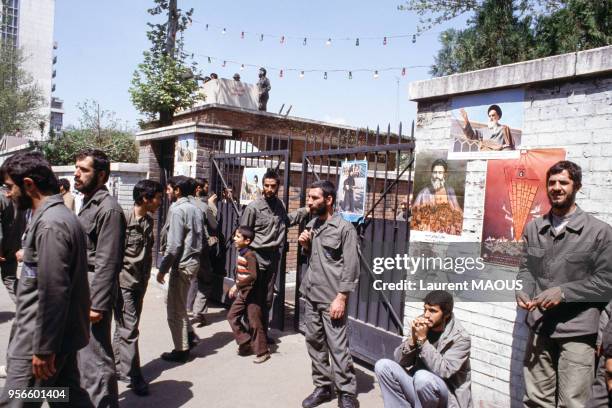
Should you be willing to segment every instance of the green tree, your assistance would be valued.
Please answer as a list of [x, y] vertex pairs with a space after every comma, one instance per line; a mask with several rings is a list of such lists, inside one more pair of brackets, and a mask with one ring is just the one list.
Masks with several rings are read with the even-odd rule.
[[466, 28], [462, 30], [448, 29], [440, 35], [441, 48], [430, 71], [432, 75], [439, 76], [496, 66], [511, 63], [608, 45], [612, 43], [612, 0], [593, 1], [577, 0], [410, 0], [399, 9], [414, 11], [419, 17], [418, 34], [435, 26], [465, 13], [472, 13]]
[[138, 150], [133, 133], [121, 128], [121, 123], [114, 112], [102, 109], [96, 101], [87, 100], [77, 105], [81, 113], [78, 127], [69, 127], [59, 136], [51, 135], [49, 140], [41, 144], [41, 149], [52, 165], [67, 165], [74, 164], [74, 159], [77, 152], [85, 148], [96, 148], [104, 151], [113, 162], [138, 162]]
[[37, 129], [39, 124], [44, 118], [39, 112], [39, 108], [43, 106], [44, 100], [42, 93], [31, 75], [22, 68], [23, 58], [20, 50], [0, 42], [0, 136], [7, 134], [13, 134], [18, 128], [22, 130]]
[[191, 22], [193, 9], [184, 12], [177, 7], [177, 0], [154, 0], [156, 6], [147, 11], [153, 16], [167, 13], [168, 20], [164, 23], [148, 23], [147, 37], [151, 42], [151, 48], [143, 53], [144, 60], [134, 73], [130, 93], [133, 105], [151, 121], [158, 117], [160, 124], [166, 125], [170, 124], [175, 111], [190, 107], [202, 97], [197, 93], [198, 89], [197, 79], [191, 73], [195, 72], [197, 64], [193, 60], [193, 56], [186, 53], [184, 49], [183, 33]]

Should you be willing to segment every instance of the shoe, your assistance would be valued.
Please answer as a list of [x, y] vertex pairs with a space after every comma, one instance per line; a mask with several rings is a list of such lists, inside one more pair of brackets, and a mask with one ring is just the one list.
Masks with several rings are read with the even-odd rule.
[[266, 352], [266, 353], [260, 356], [256, 356], [254, 360], [253, 359], [253, 363], [257, 364], [261, 364], [267, 361], [271, 358], [271, 356], [269, 352]]
[[240, 356], [247, 356], [252, 354], [252, 350], [249, 342], [239, 345], [237, 353]]
[[6, 365], [0, 365], [0, 378], [6, 378], [7, 376], [7, 370]]
[[163, 360], [174, 362], [184, 363], [188, 361], [189, 357], [189, 350], [180, 351], [176, 350], [172, 350], [171, 352], [167, 352], [162, 354], [161, 357]]
[[133, 378], [130, 383], [130, 387], [135, 394], [139, 396], [145, 396], [149, 395], [149, 391], [148, 384], [145, 382], [143, 378]]
[[359, 402], [355, 396], [351, 394], [345, 393], [339, 393], [338, 398], [338, 407], [341, 408], [359, 408]]
[[197, 323], [198, 321], [197, 327], [199, 328], [204, 327], [208, 325], [208, 323], [204, 315], [198, 315], [196, 318]]
[[192, 349], [198, 345], [199, 339], [195, 333], [190, 331], [189, 333], [188, 331], [188, 339], [189, 349]]
[[302, 402], [302, 408], [313, 408], [318, 406], [333, 399], [332, 391], [330, 386], [324, 386], [322, 387], [316, 387], [312, 393]]

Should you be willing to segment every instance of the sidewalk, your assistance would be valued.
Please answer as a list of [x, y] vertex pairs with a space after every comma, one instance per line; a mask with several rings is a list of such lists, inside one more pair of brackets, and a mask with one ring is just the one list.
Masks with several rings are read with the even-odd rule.
[[[284, 408], [301, 407], [301, 402], [313, 389], [310, 374], [310, 360], [307, 353], [303, 335], [299, 333], [272, 331], [272, 336], [278, 340], [276, 350], [269, 361], [261, 365], [252, 364], [252, 357], [241, 357], [236, 354], [236, 345], [225, 317], [226, 311], [219, 307], [211, 308], [208, 316], [209, 326], [194, 329], [201, 339], [197, 347], [192, 350], [193, 360], [182, 365], [165, 362], [159, 358], [160, 354], [173, 348], [167, 323], [163, 288], [151, 282], [146, 295], [141, 326], [140, 349], [144, 377], [150, 382], [150, 396], [138, 397], [129, 390], [124, 383], [119, 383], [120, 401], [122, 407], [187, 407], [220, 408], [252, 407], [257, 408]], [[382, 407], [382, 399], [373, 371], [356, 364], [358, 390], [361, 407], [368, 408]], [[6, 350], [14, 308], [4, 288], [0, 288], [0, 349]], [[337, 407], [336, 400], [320, 406], [324, 408]], [[5, 364], [6, 356], [4, 352], [0, 357], [0, 364]], [[4, 387], [4, 381], [0, 379], [0, 387]]]

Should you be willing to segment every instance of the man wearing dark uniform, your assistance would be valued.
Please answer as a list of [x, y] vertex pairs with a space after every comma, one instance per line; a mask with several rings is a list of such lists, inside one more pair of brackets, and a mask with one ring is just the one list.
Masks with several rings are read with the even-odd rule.
[[39, 152], [16, 153], [3, 164], [1, 171], [3, 180], [9, 189], [8, 196], [20, 210], [33, 209], [32, 217], [25, 233], [23, 248], [23, 266], [17, 294], [17, 308], [7, 355], [7, 377], [0, 401], [0, 406], [40, 406], [43, 402], [35, 403], [9, 397], [9, 391], [29, 387], [67, 387], [71, 407], [91, 407], [91, 402], [85, 390], [80, 387], [77, 351], [88, 343], [90, 302], [86, 271], [87, 265], [86, 239], [76, 216], [66, 207], [59, 193], [58, 182], [49, 164]]
[[118, 278], [123, 262], [126, 221], [123, 211], [117, 202], [109, 193], [105, 186], [110, 174], [110, 162], [106, 154], [99, 150], [87, 149], [80, 152], [76, 157], [75, 188], [85, 195], [79, 214], [79, 219], [87, 237], [88, 263], [88, 273], [91, 297], [91, 309], [89, 314], [91, 325], [91, 337], [88, 346], [79, 352], [79, 368], [81, 372], [81, 384], [88, 392], [95, 406], [100, 407], [118, 407], [118, 391], [111, 337], [111, 321], [117, 293]]
[[11, 200], [5, 195], [5, 191], [0, 191], [0, 220], [1, 224], [0, 233], [0, 271], [3, 283], [14, 303], [17, 285], [17, 262], [15, 254], [21, 247], [22, 236], [25, 228], [25, 211], [16, 209]]

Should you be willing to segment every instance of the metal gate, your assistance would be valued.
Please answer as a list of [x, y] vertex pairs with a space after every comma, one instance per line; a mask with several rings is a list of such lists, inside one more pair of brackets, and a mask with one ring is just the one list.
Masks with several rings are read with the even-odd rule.
[[[286, 208], [289, 208], [289, 191], [291, 138], [258, 135], [237, 140], [216, 140], [211, 158], [211, 178], [209, 184], [209, 194], [216, 193], [218, 197], [217, 205], [218, 211], [218, 250], [213, 260], [213, 299], [228, 304], [232, 302], [226, 298], [227, 291], [235, 283], [235, 269], [236, 250], [233, 244], [233, 233], [238, 226], [243, 207], [239, 196], [244, 179], [244, 169], [250, 167], [263, 167], [276, 169], [281, 177], [281, 184], [278, 197], [284, 202]], [[279, 251], [280, 260], [275, 293], [271, 315], [271, 327], [283, 330], [285, 317], [285, 279], [287, 242], [287, 238]], [[231, 196], [226, 192], [231, 191]]]
[[[406, 208], [410, 208], [410, 195], [412, 191], [411, 173], [414, 160], [414, 122], [409, 137], [402, 137], [401, 123], [398, 134], [392, 134], [388, 126], [386, 134], [379, 131], [349, 132], [333, 137], [329, 140], [312, 140], [307, 142], [302, 162], [301, 206], [305, 205], [307, 188], [315, 180], [326, 179], [338, 186], [342, 161], [367, 160], [368, 164], [366, 204], [362, 221], [356, 225], [361, 244], [361, 271], [358, 289], [349, 297], [348, 314], [349, 318], [348, 331], [352, 355], [371, 364], [380, 358], [392, 355], [393, 349], [400, 343], [403, 332], [404, 291], [385, 292], [373, 290], [372, 286], [375, 280], [392, 280], [391, 271], [377, 275], [372, 272], [373, 258], [408, 253], [409, 239], [409, 213], [401, 211], [401, 202], [406, 203]], [[303, 329], [301, 318], [304, 308], [298, 290], [296, 290], [296, 329]], [[299, 256], [300, 263], [297, 278], [298, 288], [306, 266], [304, 257]]]

